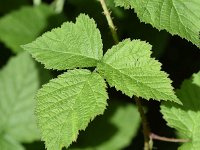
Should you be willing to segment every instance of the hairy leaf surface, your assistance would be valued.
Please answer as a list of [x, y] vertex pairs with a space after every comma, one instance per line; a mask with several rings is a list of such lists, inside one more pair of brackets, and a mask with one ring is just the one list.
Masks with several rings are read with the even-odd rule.
[[190, 41], [198, 47], [200, 47], [199, 39], [200, 23], [200, 0], [115, 0], [116, 5], [118, 6], [122, 6], [126, 8], [134, 8], [135, 11], [142, 22], [150, 23], [153, 26], [160, 30], [164, 29], [171, 33], [172, 34], [177, 34], [183, 38], [184, 38]]
[[136, 136], [140, 123], [140, 117], [136, 107], [134, 105], [130, 104], [125, 104], [111, 99], [108, 108], [105, 112], [103, 116], [99, 116], [96, 118], [94, 120], [87, 128], [86, 131], [81, 132], [81, 133], [78, 138], [75, 148], [70, 148], [70, 150], [90, 150], [88, 149], [95, 150], [118, 150], [122, 149], [130, 144], [132, 140], [132, 138]]
[[6, 44], [6, 46], [16, 53], [20, 52], [23, 50], [20, 46], [20, 45], [25, 44], [34, 40], [35, 40], [35, 38], [41, 34], [43, 30], [47, 27], [48, 23], [49, 20], [52, 15], [55, 15], [54, 10], [49, 7], [45, 5], [41, 5], [37, 7], [34, 7], [26, 6], [18, 10], [10, 13], [6, 15], [0, 19], [0, 40]]
[[71, 70], [61, 75], [56, 79], [51, 80], [48, 84], [44, 85], [42, 89], [38, 91], [37, 98], [37, 107], [36, 114], [38, 118], [39, 127], [40, 127], [42, 135], [42, 140], [44, 140], [48, 149], [49, 150], [60, 150], [63, 146], [68, 147], [72, 142], [76, 140], [79, 130], [83, 130], [87, 127], [88, 123], [98, 115], [103, 113], [106, 107], [107, 103], [106, 101], [108, 97], [106, 90], [106, 86], [105, 82], [102, 77], [98, 74], [94, 72], [92, 73], [88, 70], [83, 70]]
[[200, 72], [198, 73], [193, 75], [192, 79], [189, 80], [185, 80], [182, 85], [180, 90], [177, 90], [177, 95], [181, 101], [183, 105], [182, 106], [178, 105], [175, 105], [168, 102], [162, 104], [161, 107], [161, 111], [164, 116], [164, 118], [167, 122], [169, 126], [174, 128], [178, 130], [183, 137], [190, 140], [189, 142], [185, 143], [178, 149], [183, 150], [198, 150], [200, 146], [200, 95]]
[[11, 137], [15, 140], [21, 142], [31, 142], [34, 140], [39, 139], [39, 133], [36, 127], [35, 119], [34, 114], [34, 101], [33, 99], [36, 92], [39, 87], [39, 83], [38, 72], [36, 68], [35, 64], [31, 57], [27, 53], [22, 53], [15, 57], [11, 58], [9, 62], [6, 67], [1, 70], [0, 75], [0, 119], [1, 117], [0, 126], [0, 140], [2, 137], [7, 135]]
[[108, 50], [104, 56], [101, 63], [100, 62], [98, 66], [98, 70], [105, 78], [111, 87], [115, 86], [117, 90], [120, 90], [127, 95], [131, 97], [134, 95], [138, 97], [142, 97], [148, 100], [151, 98], [157, 100], [165, 100], [174, 101], [179, 103], [179, 101], [175, 95], [173, 91], [173, 87], [170, 85], [171, 81], [166, 73], [162, 71], [160, 71], [161, 67], [160, 63], [154, 59], [150, 57], [151, 53], [151, 45], [145, 42], [138, 40], [129, 41], [131, 40], [126, 40]]
[[76, 20], [75, 24], [71, 22], [67, 22], [62, 25], [61, 28], [54, 29], [50, 32], [44, 34], [35, 41], [22, 47], [29, 51], [35, 59], [44, 64], [46, 68], [51, 69], [57, 69], [59, 70], [70, 69], [78, 67], [91, 67], [96, 66], [97, 62], [101, 59], [103, 55], [102, 46], [102, 42], [100, 33], [96, 26], [94, 20], [89, 18], [87, 15], [81, 14]]

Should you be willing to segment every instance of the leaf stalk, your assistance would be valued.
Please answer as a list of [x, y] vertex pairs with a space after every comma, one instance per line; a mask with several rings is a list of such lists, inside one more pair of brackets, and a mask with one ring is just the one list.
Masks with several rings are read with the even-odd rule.
[[180, 143], [178, 142], [183, 143], [189, 142], [189, 139], [181, 139], [171, 138], [160, 136], [156, 134], [152, 133], [150, 133], [150, 137], [152, 140], [156, 140], [168, 142], [171, 142]]

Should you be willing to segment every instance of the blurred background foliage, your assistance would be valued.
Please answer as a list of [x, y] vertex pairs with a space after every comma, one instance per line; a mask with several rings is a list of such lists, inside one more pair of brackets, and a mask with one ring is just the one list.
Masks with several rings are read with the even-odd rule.
[[[159, 60], [163, 64], [162, 69], [168, 73], [170, 78], [173, 80], [173, 85], [175, 88], [179, 88], [181, 83], [184, 79], [188, 78], [194, 73], [200, 71], [200, 52], [197, 47], [177, 36], [172, 36], [165, 31], [159, 31], [148, 24], [141, 23], [137, 17], [133, 10], [124, 10], [123, 8], [115, 7], [112, 0], [107, 0], [108, 6], [112, 12], [112, 16], [117, 29], [121, 41], [126, 38], [137, 39], [141, 39], [146, 41], [153, 45], [153, 52], [152, 56]], [[59, 26], [65, 21], [75, 21], [75, 18], [81, 13], [87, 14], [95, 20], [99, 29], [100, 29], [105, 50], [111, 47], [114, 43], [109, 29], [104, 15], [102, 13], [102, 8], [97, 0], [66, 0], [62, 14], [56, 14], [52, 12], [45, 16], [45, 22], [36, 35], [28, 41], [26, 40], [19, 44], [24, 44], [30, 42], [46, 31]], [[109, 101], [111, 109], [106, 111], [104, 117], [100, 116], [95, 119], [86, 130], [86, 134], [82, 131], [77, 143], [71, 147], [79, 147], [86, 148], [92, 145], [98, 148], [98, 142], [106, 142], [104, 141], [99, 141], [101, 136], [103, 140], [108, 139], [110, 135], [118, 133], [120, 134], [120, 128], [117, 129], [110, 127], [108, 116], [116, 117], [111, 114], [116, 111], [116, 103], [120, 103], [120, 108], [127, 107], [126, 105], [133, 103], [133, 100], [112, 88], [108, 88], [110, 100]], [[0, 39], [1, 39], [0, 46], [0, 68], [4, 67], [7, 63], [11, 56], [15, 56], [17, 52], [14, 50], [10, 49], [9, 44], [3, 41], [1, 37], [5, 37], [6, 32], [1, 32], [6, 30], [1, 25], [2, 18], [11, 13], [16, 12], [24, 6], [34, 7], [31, 0], [0, 0]], [[160, 113], [160, 103], [156, 101], [151, 101], [142, 103], [147, 107], [147, 116], [152, 132], [161, 135], [174, 138], [175, 134], [174, 130], [166, 126], [166, 122], [162, 119], [162, 115]], [[125, 150], [133, 149], [135, 150], [139, 150], [143, 149], [143, 138], [141, 126], [138, 131], [132, 131], [136, 136], [126, 146]], [[51, 72], [44, 70], [42, 65], [36, 64], [40, 71], [41, 84], [46, 83], [49, 79], [57, 76], [61, 72], [51, 71]], [[176, 150], [179, 144], [156, 141], [154, 143], [155, 149], [162, 150]], [[44, 143], [36, 140], [35, 142], [24, 145], [27, 150], [45, 150]], [[18, 31], [15, 28], [15, 24], [10, 24], [10, 30], [16, 31], [16, 34], [12, 35], [16, 37], [18, 32], [23, 33], [23, 27]], [[123, 119], [132, 122], [133, 118], [137, 120], [139, 116], [131, 116], [131, 114], [127, 114], [130, 118]], [[27, 21], [34, 27], [37, 22], [35, 22], [26, 16]], [[44, 0], [43, 2], [47, 4], [51, 4], [53, 0]], [[131, 125], [139, 127], [139, 122], [135, 124]], [[30, 31], [36, 31], [30, 28]], [[100, 135], [101, 132], [105, 134]], [[117, 101], [112, 103], [111, 101]]]

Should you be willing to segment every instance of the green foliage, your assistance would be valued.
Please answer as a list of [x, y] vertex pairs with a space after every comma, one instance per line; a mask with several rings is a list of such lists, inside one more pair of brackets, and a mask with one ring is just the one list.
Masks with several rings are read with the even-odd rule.
[[117, 90], [121, 90], [123, 92], [127, 95], [131, 97], [134, 95], [138, 97], [142, 97], [148, 100], [151, 98], [157, 100], [167, 100], [174, 101], [178, 103], [180, 102], [175, 95], [172, 88], [170, 79], [166, 78], [169, 76], [164, 72], [159, 70], [162, 68], [160, 63], [154, 59], [150, 57], [151, 53], [151, 45], [145, 42], [138, 40], [129, 41], [131, 40], [125, 40], [107, 51], [98, 67], [98, 70], [105, 78], [111, 87], [115, 86]]
[[198, 150], [200, 146], [200, 129], [199, 131], [200, 126], [199, 122], [200, 122], [200, 93], [200, 72], [198, 73], [193, 75], [191, 80], [185, 80], [182, 85], [180, 90], [177, 90], [177, 95], [181, 101], [183, 105], [182, 106], [173, 104], [167, 102], [162, 104], [161, 109], [161, 111], [164, 116], [164, 118], [167, 122], [169, 126], [174, 128], [178, 130], [181, 135], [190, 141], [186, 143], [179, 147], [180, 150]]
[[168, 1], [162, 0], [114, 0], [116, 4], [116, 6], [121, 6], [127, 8], [134, 8], [135, 11], [142, 22], [150, 23], [153, 26], [160, 30], [164, 29], [168, 31], [169, 33], [178, 35], [190, 41], [197, 46], [200, 47], [199, 42], [200, 20], [200, 1], [198, 0], [172, 0], [174, 1], [166, 0]]
[[15, 140], [11, 138], [13, 137], [7, 136], [3, 137], [2, 135], [0, 138], [0, 148], [4, 150], [24, 150], [24, 147]]
[[47, 28], [48, 23], [50, 20], [52, 15], [56, 15], [52, 8], [46, 5], [41, 5], [37, 7], [35, 7], [25, 6], [19, 10], [11, 12], [0, 19], [0, 40], [9, 48], [14, 52], [17, 53], [22, 51], [22, 49], [19, 45], [25, 44], [32, 41], [41, 34], [44, 29]]
[[23, 53], [15, 57], [10, 59], [7, 65], [1, 70], [0, 75], [0, 116], [1, 119], [0, 124], [0, 148], [3, 150], [19, 149], [19, 150], [23, 149], [18, 142], [31, 142], [37, 139], [39, 139], [39, 135], [38, 131], [36, 127], [35, 118], [33, 114], [34, 110], [34, 103], [33, 98], [36, 92], [39, 87], [39, 79], [38, 72], [36, 68], [35, 64], [31, 57], [27, 53]]
[[[200, 135], [199, 126], [200, 116], [199, 112], [200, 108], [200, 72], [193, 75], [192, 79], [184, 81], [176, 96], [167, 73], [163, 71], [161, 63], [152, 57], [152, 47], [149, 43], [153, 44], [153, 56], [159, 57], [164, 64], [164, 69], [168, 70], [174, 80], [174, 85], [179, 87], [177, 77], [185, 78], [183, 74], [192, 74], [192, 68], [199, 69], [198, 54], [191, 58], [197, 59], [189, 64], [190, 55], [181, 59], [184, 49], [189, 49], [190, 42], [177, 50], [181, 43], [176, 44], [167, 32], [178, 35], [199, 47], [200, 15], [200, 0], [194, 0], [106, 0], [101, 2], [92, 0], [53, 0], [47, 4], [38, 4], [38, 6], [30, 6], [37, 1], [17, 0], [1, 0], [0, 5], [0, 42], [0, 67], [4, 66], [0, 71], [0, 150], [20, 150], [31, 149], [44, 150], [44, 143], [48, 150], [59, 150], [63, 149], [80, 150], [115, 150], [124, 149], [132, 143], [133, 149], [141, 149], [139, 128], [140, 122], [139, 114], [134, 105], [126, 102], [129, 97], [140, 97], [144, 99], [162, 101], [161, 111], [169, 126], [175, 128], [180, 137], [190, 141], [182, 144], [178, 149], [185, 150], [198, 150], [200, 146]], [[113, 29], [110, 34], [108, 25], [112, 23], [112, 17], [119, 36], [122, 41], [113, 46], [112, 34], [118, 36]], [[51, 73], [56, 78], [49, 81], [50, 75], [49, 70], [45, 70], [41, 64], [48, 69], [52, 69]], [[27, 50], [40, 64], [36, 64], [28, 54], [22, 51]], [[79, 14], [74, 23], [66, 22], [60, 27], [61, 22], [74, 19]], [[133, 8], [136, 14], [122, 8], [115, 6], [121, 6], [125, 8]], [[177, 70], [180, 62], [185, 70]], [[156, 141], [151, 141], [152, 147], [157, 147]], [[165, 50], [165, 46], [173, 51], [173, 53]], [[107, 13], [105, 4], [112, 13]], [[48, 81], [44, 86], [37, 92], [38, 88]], [[107, 103], [108, 95], [107, 88], [108, 88], [110, 99]], [[150, 23], [153, 27], [140, 22]], [[112, 87], [116, 88], [119, 92], [114, 91]], [[63, 11], [58, 15], [58, 9]], [[160, 33], [157, 29], [166, 31]], [[10, 55], [17, 55], [10, 59]], [[106, 52], [103, 56], [103, 47]], [[122, 97], [121, 92], [127, 95]], [[157, 148], [165, 150], [162, 146]], [[176, 64], [171, 62], [176, 59]], [[61, 5], [62, 1], [67, 5]], [[57, 26], [51, 31], [45, 32]], [[44, 142], [35, 141], [40, 139]], [[36, 125], [36, 118], [39, 131]], [[101, 13], [103, 7], [104, 14]], [[152, 116], [150, 111], [148, 116]], [[138, 138], [133, 141], [133, 137]], [[3, 65], [8, 61], [7, 65]], [[167, 149], [171, 149], [170, 145]]]
[[80, 133], [76, 145], [72, 145], [72, 149], [71, 147], [70, 150], [117, 150], [122, 149], [127, 146], [131, 143], [132, 138], [136, 136], [140, 123], [140, 117], [136, 107], [134, 105], [130, 104], [125, 104], [121, 102], [115, 101], [112, 98], [108, 106], [108, 107], [103, 116], [99, 116], [95, 118], [93, 122], [90, 123], [86, 130], [86, 131]]
[[38, 123], [42, 134], [42, 138], [46, 143], [48, 150], [60, 149], [65, 146], [68, 147], [72, 142], [76, 140], [79, 130], [84, 130], [90, 121], [96, 116], [103, 113], [106, 107], [106, 99], [108, 98], [104, 81], [100, 74], [107, 80], [110, 85], [115, 87], [131, 97], [134, 95], [149, 99], [151, 98], [161, 100], [161, 99], [174, 101], [179, 103], [179, 101], [174, 94], [171, 85], [171, 81], [167, 78], [167, 74], [161, 71], [161, 64], [150, 57], [151, 53], [151, 45], [141, 41], [137, 40], [134, 41], [126, 40], [111, 48], [103, 58], [102, 43], [100, 33], [95, 24], [94, 20], [85, 15], [81, 14], [76, 20], [76, 24], [70, 23], [64, 23], [61, 27], [46, 33], [31, 43], [22, 47], [31, 53], [35, 59], [45, 64], [45, 68], [51, 68], [60, 70], [71, 69], [77, 67], [91, 67], [98, 66], [94, 72], [78, 69], [69, 71], [63, 74], [46, 85], [39, 91], [36, 98], [37, 102], [36, 114], [38, 119]]
[[99, 30], [96, 27], [96, 25], [93, 19], [89, 19], [88, 15], [80, 15], [77, 19], [75, 24], [69, 22], [65, 23], [59, 28], [55, 29], [50, 32], [48, 32], [43, 35], [35, 41], [31, 43], [24, 46], [23, 47], [31, 53], [35, 59], [44, 64], [46, 68], [51, 69], [59, 69], [57, 70], [72, 69], [78, 67], [91, 67], [96, 66], [97, 62], [102, 58], [103, 54], [102, 47], [103, 47]]

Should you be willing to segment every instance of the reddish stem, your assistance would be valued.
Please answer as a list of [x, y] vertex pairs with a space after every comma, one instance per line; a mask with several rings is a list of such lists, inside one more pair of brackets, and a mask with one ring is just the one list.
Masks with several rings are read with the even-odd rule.
[[182, 143], [189, 142], [189, 139], [181, 139], [171, 138], [160, 136], [156, 134], [152, 133], [150, 133], [150, 137], [152, 140], [156, 140], [168, 142], [181, 142]]

